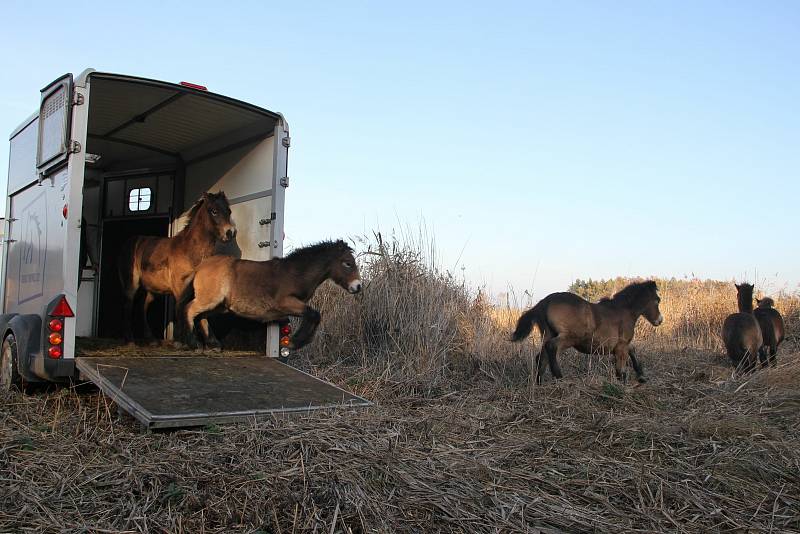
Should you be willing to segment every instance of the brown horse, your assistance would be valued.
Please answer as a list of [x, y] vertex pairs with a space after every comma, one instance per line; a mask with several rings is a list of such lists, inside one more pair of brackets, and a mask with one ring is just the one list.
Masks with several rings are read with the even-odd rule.
[[[145, 339], [152, 339], [152, 333], [147, 320], [147, 310], [157, 294], [168, 294], [173, 296], [177, 301], [191, 280], [197, 267], [205, 257], [212, 256], [218, 242], [229, 242], [236, 237], [236, 227], [231, 218], [231, 210], [225, 194], [221, 193], [204, 193], [189, 211], [186, 226], [172, 238], [148, 236], [135, 236], [123, 245], [119, 261], [119, 274], [126, 300], [124, 307], [125, 320], [124, 331], [126, 341], [132, 341], [132, 311], [134, 299], [140, 288], [146, 292], [143, 308]], [[175, 310], [180, 318], [180, 310]]]
[[722, 337], [728, 356], [736, 366], [748, 371], [755, 370], [757, 357], [764, 361], [761, 351], [763, 343], [762, 333], [757, 320], [753, 313], [753, 285], [744, 283], [740, 285], [735, 283], [739, 312], [728, 315], [723, 324]]
[[769, 361], [773, 366], [776, 365], [776, 354], [778, 347], [785, 337], [785, 324], [782, 316], [774, 307], [774, 300], [768, 297], [761, 299], [756, 299], [757, 305], [753, 312], [760, 326], [763, 340], [764, 349], [760, 355], [763, 364], [768, 352]]
[[654, 326], [660, 325], [664, 320], [659, 308], [660, 299], [655, 281], [646, 281], [629, 285], [610, 298], [605, 298], [595, 305], [572, 293], [563, 292], [550, 294], [521, 316], [512, 337], [512, 341], [519, 341], [529, 335], [535, 323], [542, 334], [542, 349], [537, 358], [537, 384], [541, 382], [541, 377], [547, 364], [544, 358], [546, 354], [552, 375], [558, 379], [563, 378], [557, 356], [564, 350], [571, 347], [585, 354], [614, 354], [616, 375], [623, 382], [627, 381], [626, 363], [629, 358], [640, 382], [647, 381], [631, 344], [637, 319], [642, 315]]
[[195, 322], [199, 317], [205, 346], [217, 348], [219, 344], [208, 324], [207, 316], [211, 313], [231, 312], [242, 317], [266, 323], [286, 319], [290, 316], [303, 317], [303, 322], [290, 341], [289, 348], [298, 349], [310, 341], [321, 319], [320, 313], [307, 304], [320, 284], [330, 279], [354, 295], [361, 290], [362, 284], [352, 250], [343, 240], [323, 242], [296, 250], [284, 258], [276, 258], [266, 261], [240, 260], [225, 256], [215, 256], [206, 260], [199, 266], [192, 282], [187, 288], [182, 300], [185, 304], [185, 318], [189, 333], [187, 340], [191, 348], [197, 348], [198, 341], [195, 332]]

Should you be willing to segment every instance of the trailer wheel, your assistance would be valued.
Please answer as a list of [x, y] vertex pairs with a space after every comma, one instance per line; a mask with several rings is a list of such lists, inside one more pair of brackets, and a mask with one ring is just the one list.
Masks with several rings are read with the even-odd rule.
[[23, 389], [22, 379], [18, 371], [18, 353], [16, 340], [14, 334], [9, 334], [3, 341], [0, 353], [0, 390], [5, 391], [11, 390], [12, 388]]

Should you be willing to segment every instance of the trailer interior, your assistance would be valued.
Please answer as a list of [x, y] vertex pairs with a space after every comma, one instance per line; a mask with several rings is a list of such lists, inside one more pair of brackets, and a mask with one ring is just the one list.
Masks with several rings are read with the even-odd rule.
[[[120, 246], [132, 235], [173, 236], [185, 225], [184, 215], [203, 192], [224, 191], [231, 205], [234, 221], [240, 221], [238, 238], [218, 252], [256, 259], [269, 259], [269, 248], [259, 248], [268, 233], [258, 222], [270, 216], [270, 187], [273, 169], [273, 133], [280, 116], [254, 106], [207, 92], [197, 86], [181, 86], [122, 76], [91, 73], [82, 212], [90, 261], [82, 267], [78, 304], [78, 336], [122, 338], [122, 291], [117, 273], [117, 260]], [[154, 334], [169, 337], [172, 314], [170, 299], [162, 297], [151, 306], [148, 320]], [[243, 322], [238, 325], [243, 333], [254, 330], [254, 326]], [[141, 332], [141, 317], [136, 317], [134, 333]], [[223, 333], [235, 327], [223, 325]]]

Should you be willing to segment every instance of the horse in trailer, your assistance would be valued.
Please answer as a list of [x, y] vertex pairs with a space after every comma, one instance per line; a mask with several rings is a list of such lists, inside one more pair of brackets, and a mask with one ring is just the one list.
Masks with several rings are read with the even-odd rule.
[[557, 357], [566, 348], [574, 348], [585, 354], [614, 354], [616, 375], [623, 382], [627, 382], [626, 362], [630, 360], [639, 382], [644, 383], [646, 379], [631, 343], [638, 318], [643, 315], [654, 327], [660, 325], [664, 320], [659, 308], [660, 299], [655, 281], [646, 281], [629, 285], [610, 298], [606, 298], [597, 303], [592, 303], [572, 293], [564, 292], [550, 294], [521, 316], [512, 337], [512, 341], [520, 341], [529, 335], [535, 324], [542, 334], [542, 348], [537, 357], [537, 384], [539, 384], [548, 362], [551, 372], [556, 379], [563, 378]]
[[769, 362], [776, 366], [776, 354], [778, 347], [783, 341], [785, 337], [785, 324], [782, 315], [774, 307], [774, 302], [772, 298], [766, 297], [762, 299], [756, 299], [757, 307], [752, 311], [759, 324], [762, 333], [763, 343], [763, 348], [760, 354], [763, 364], [768, 352]]
[[283, 320], [291, 316], [303, 318], [302, 324], [290, 340], [289, 349], [299, 349], [310, 341], [321, 319], [320, 313], [307, 304], [319, 286], [328, 278], [354, 295], [361, 290], [362, 284], [352, 249], [342, 240], [324, 242], [298, 249], [285, 257], [262, 261], [241, 260], [226, 256], [214, 256], [201, 263], [182, 299], [188, 333], [187, 340], [190, 347], [198, 348], [195, 323], [199, 319], [204, 345], [210, 348], [219, 348], [219, 343], [209, 326], [207, 317], [211, 314], [227, 312], [264, 323]]
[[[157, 294], [172, 295], [178, 303], [186, 287], [191, 281], [196, 269], [205, 258], [213, 255], [218, 242], [229, 242], [235, 238], [237, 230], [231, 218], [231, 209], [224, 192], [204, 193], [190, 209], [185, 227], [175, 237], [135, 236], [123, 245], [119, 260], [119, 275], [125, 297], [124, 310], [125, 323], [124, 327], [125, 341], [133, 341], [132, 314], [134, 299], [141, 288], [146, 293], [143, 305], [144, 333], [146, 339], [152, 340], [153, 336], [147, 320], [147, 310]], [[181, 318], [181, 309], [177, 308], [176, 316]]]
[[728, 315], [723, 324], [722, 337], [728, 356], [737, 367], [749, 371], [755, 370], [757, 356], [765, 364], [765, 358], [762, 352], [763, 338], [760, 326], [753, 312], [753, 285], [744, 283], [740, 285], [735, 284], [737, 291], [737, 299], [739, 312]]

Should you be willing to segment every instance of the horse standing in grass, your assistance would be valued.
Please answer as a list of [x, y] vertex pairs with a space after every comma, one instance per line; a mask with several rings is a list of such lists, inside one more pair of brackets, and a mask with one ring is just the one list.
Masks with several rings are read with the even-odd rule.
[[521, 316], [512, 337], [512, 341], [520, 341], [529, 335], [534, 325], [538, 326], [542, 336], [542, 349], [537, 358], [537, 384], [541, 383], [541, 378], [548, 361], [552, 375], [558, 379], [563, 378], [557, 356], [564, 350], [571, 347], [585, 354], [614, 354], [616, 375], [623, 382], [627, 381], [626, 364], [629, 358], [640, 383], [647, 381], [631, 344], [637, 319], [643, 315], [652, 325], [657, 326], [663, 322], [663, 316], [659, 309], [660, 298], [654, 280], [629, 285], [613, 296], [594, 304], [572, 293], [564, 292], [550, 294]]
[[763, 342], [762, 332], [758, 322], [753, 313], [753, 285], [744, 283], [740, 285], [736, 284], [738, 306], [739, 312], [731, 314], [724, 321], [722, 331], [722, 337], [728, 356], [736, 366], [748, 371], [755, 370], [757, 357], [766, 360], [761, 353]]
[[[146, 339], [152, 340], [153, 336], [147, 320], [147, 310], [157, 294], [168, 294], [173, 296], [177, 302], [203, 259], [212, 256], [218, 242], [229, 242], [236, 237], [236, 227], [231, 218], [231, 210], [225, 193], [204, 193], [189, 211], [186, 226], [175, 237], [135, 236], [123, 245], [119, 260], [119, 275], [126, 300], [124, 306], [125, 322], [124, 329], [125, 341], [133, 341], [132, 320], [132, 309], [135, 296], [140, 289], [146, 292], [143, 306], [144, 334]], [[179, 318], [181, 314], [179, 308], [176, 313]]]
[[321, 319], [320, 313], [307, 304], [320, 284], [329, 279], [353, 294], [358, 293], [362, 286], [358, 269], [350, 247], [343, 240], [323, 242], [294, 251], [286, 257], [262, 261], [241, 260], [225, 256], [215, 256], [207, 259], [199, 266], [192, 282], [187, 288], [182, 298], [185, 308], [185, 318], [188, 331], [187, 341], [192, 349], [198, 346], [195, 323], [199, 318], [204, 345], [210, 348], [219, 348], [219, 343], [208, 325], [207, 315], [214, 313], [231, 312], [242, 317], [266, 323], [286, 319], [291, 316], [303, 318], [302, 324], [290, 341], [289, 348], [298, 349], [310, 341]]
[[778, 347], [783, 341], [785, 337], [785, 324], [782, 316], [774, 307], [774, 300], [768, 297], [756, 301], [758, 306], [752, 311], [759, 324], [762, 333], [763, 347], [760, 357], [763, 365], [765, 359], [768, 353], [770, 363], [776, 366], [776, 354]]

